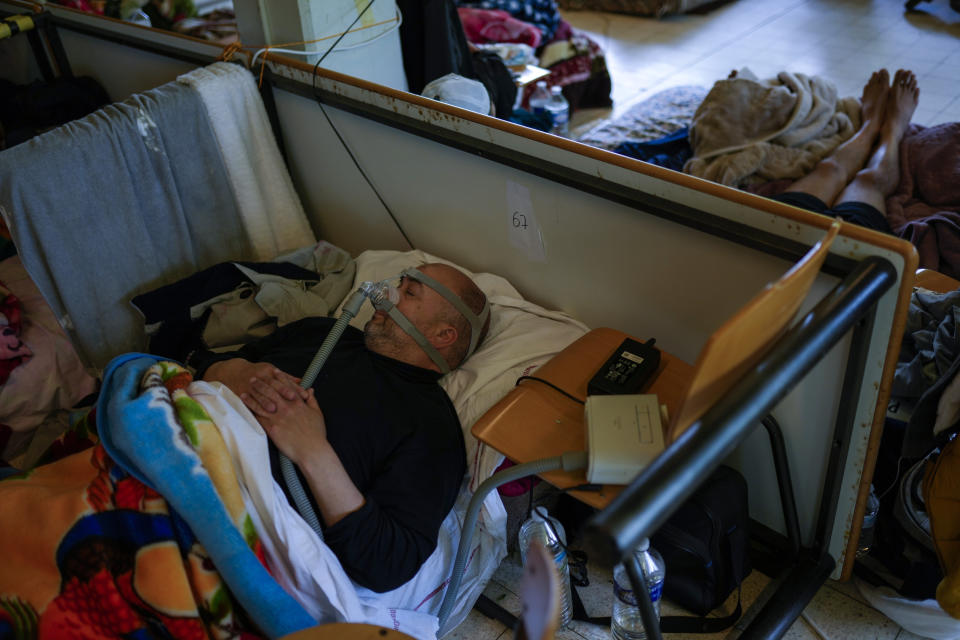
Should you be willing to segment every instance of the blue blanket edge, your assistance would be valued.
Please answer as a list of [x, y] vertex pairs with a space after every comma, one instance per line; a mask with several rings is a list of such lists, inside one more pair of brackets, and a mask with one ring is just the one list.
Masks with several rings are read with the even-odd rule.
[[227, 512], [208, 476], [195, 476], [196, 460], [168, 444], [165, 451], [173, 454], [159, 458], [149, 447], [158, 443], [152, 421], [166, 419], [139, 392], [139, 382], [144, 372], [155, 363], [167, 359], [143, 353], [127, 353], [112, 359], [104, 372], [102, 389], [98, 400], [96, 420], [100, 440], [108, 454], [126, 471], [165, 497], [170, 505], [189, 525], [204, 547], [233, 594], [253, 621], [268, 637], [277, 638], [318, 624], [272, 577], [249, 547]]

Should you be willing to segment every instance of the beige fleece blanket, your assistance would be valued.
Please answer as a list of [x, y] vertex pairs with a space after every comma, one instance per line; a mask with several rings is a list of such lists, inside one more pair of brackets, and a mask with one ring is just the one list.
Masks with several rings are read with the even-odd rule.
[[761, 81], [748, 69], [741, 69], [735, 77], [717, 81], [696, 112], [690, 130], [690, 142], [694, 156], [683, 166], [686, 173], [731, 186], [742, 187], [770, 180], [786, 178], [797, 179], [807, 174], [818, 162], [855, 133], [860, 124], [860, 102], [855, 98], [838, 99], [836, 87], [824, 78], [783, 71], [774, 78]]

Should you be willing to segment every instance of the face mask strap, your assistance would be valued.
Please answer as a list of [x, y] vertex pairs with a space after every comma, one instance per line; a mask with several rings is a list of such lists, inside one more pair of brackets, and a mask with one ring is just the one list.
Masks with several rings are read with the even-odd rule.
[[417, 343], [440, 370], [444, 375], [450, 371], [449, 365], [443, 357], [413, 324], [394, 306], [392, 302], [387, 301], [380, 309], [387, 313], [391, 319]]
[[484, 299], [484, 307], [479, 315], [473, 313], [460, 298], [444, 285], [417, 269], [407, 269], [402, 272], [402, 276], [411, 278], [428, 286], [444, 298], [467, 320], [471, 328], [470, 343], [465, 359], [472, 355], [476, 348], [484, 325], [489, 317], [490, 310], [488, 301]]

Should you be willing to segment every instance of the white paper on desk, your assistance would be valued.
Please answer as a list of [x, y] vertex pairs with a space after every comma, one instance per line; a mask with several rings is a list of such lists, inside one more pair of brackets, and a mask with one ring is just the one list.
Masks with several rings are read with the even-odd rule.
[[546, 262], [545, 251], [541, 230], [535, 215], [528, 187], [508, 180], [506, 184], [508, 237], [512, 246], [522, 250], [530, 261]]

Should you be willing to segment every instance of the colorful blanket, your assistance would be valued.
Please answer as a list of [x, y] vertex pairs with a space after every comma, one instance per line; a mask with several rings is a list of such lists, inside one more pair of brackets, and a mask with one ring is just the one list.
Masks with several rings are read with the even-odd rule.
[[0, 482], [0, 548], [4, 549], [4, 567], [0, 574], [0, 638], [154, 638], [235, 638], [262, 635], [278, 637], [315, 624], [313, 619], [274, 581], [263, 565], [262, 546], [244, 506], [243, 497], [221, 436], [201, 406], [184, 391], [191, 376], [179, 366], [136, 353], [114, 359], [107, 368], [95, 418], [100, 440], [94, 447]]

